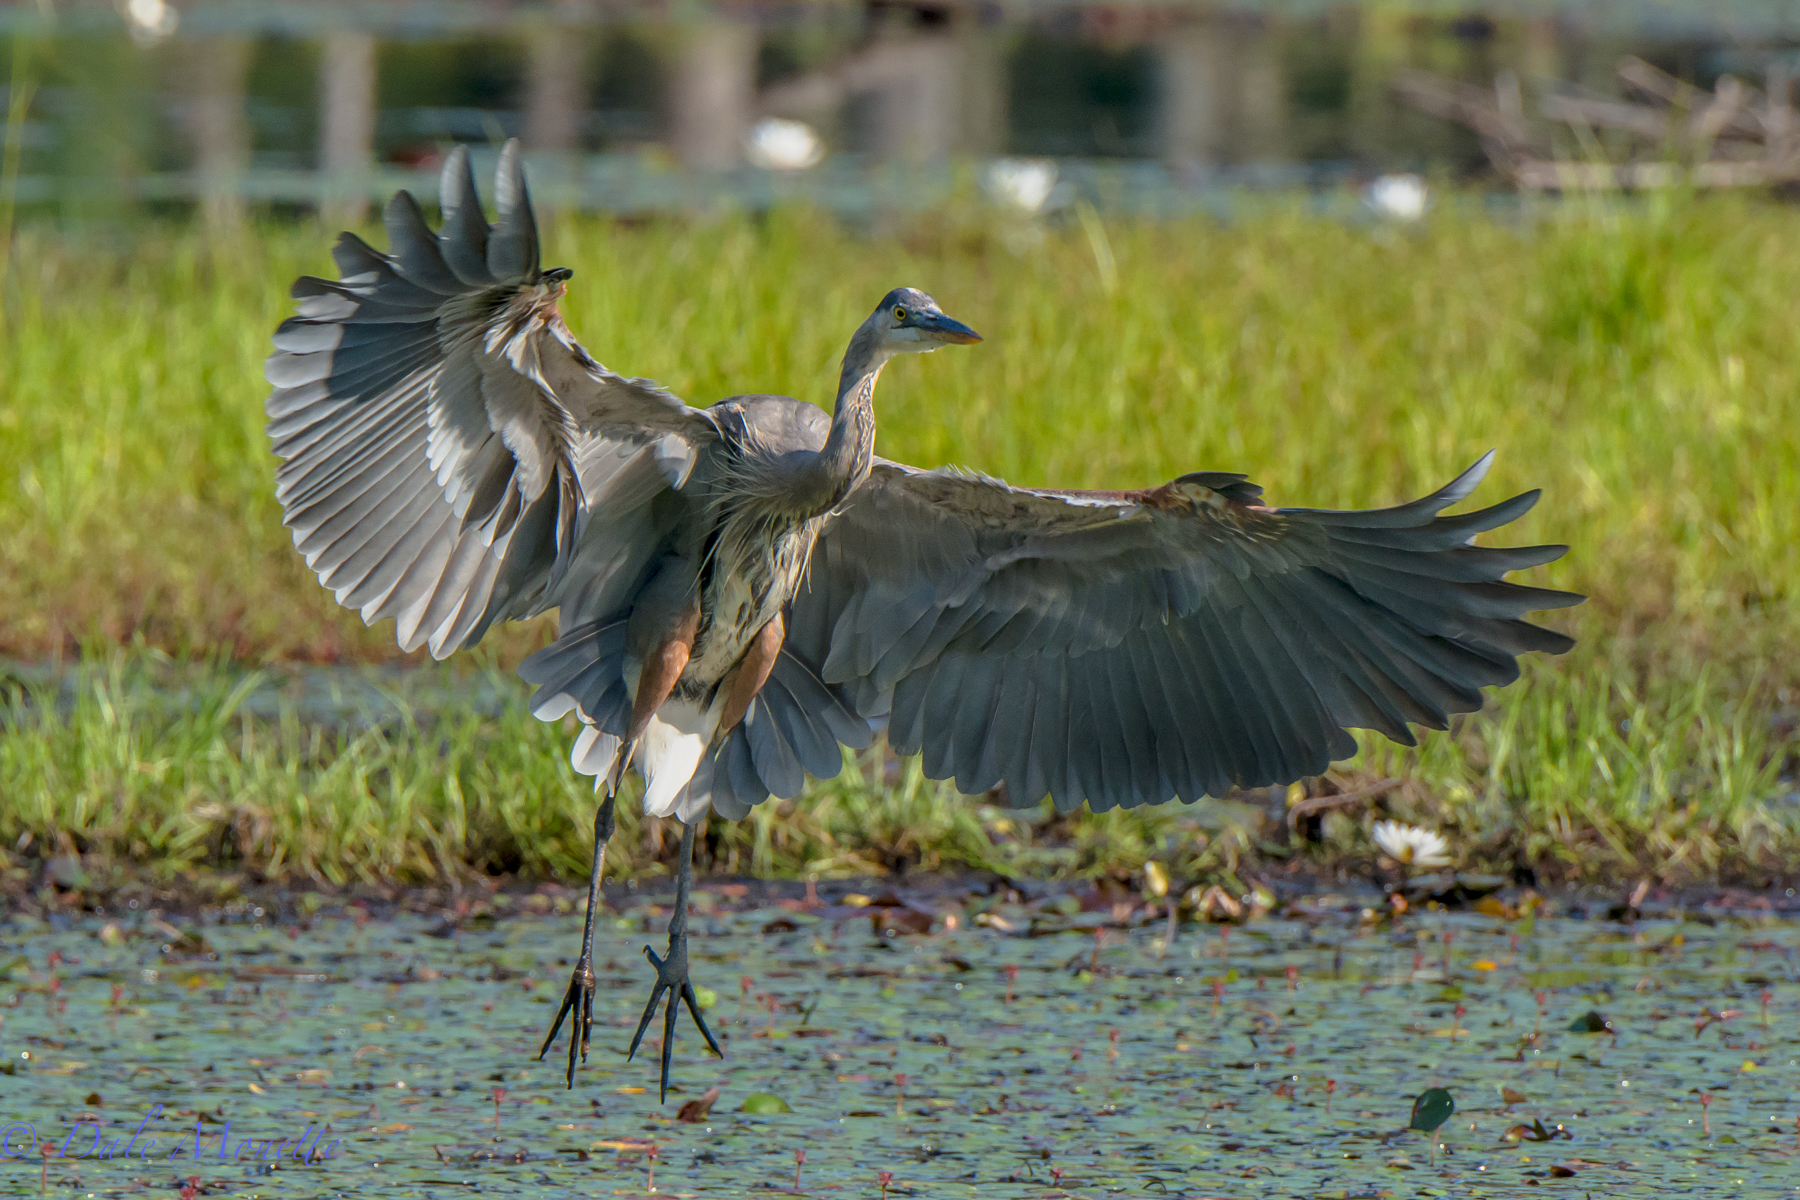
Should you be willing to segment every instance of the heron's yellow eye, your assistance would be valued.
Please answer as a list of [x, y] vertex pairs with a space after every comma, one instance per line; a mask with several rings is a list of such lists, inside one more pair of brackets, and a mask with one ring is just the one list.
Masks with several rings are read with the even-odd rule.
[[896, 322], [905, 322], [907, 315], [907, 310], [902, 306], [896, 306], [893, 311], [893, 317]]

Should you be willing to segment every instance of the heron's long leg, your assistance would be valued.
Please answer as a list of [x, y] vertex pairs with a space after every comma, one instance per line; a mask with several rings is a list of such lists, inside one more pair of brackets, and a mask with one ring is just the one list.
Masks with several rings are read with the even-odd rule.
[[582, 951], [563, 1001], [538, 1056], [541, 1061], [556, 1038], [567, 1015], [574, 1013], [568, 1064], [567, 1085], [571, 1090], [578, 1063], [585, 1061], [596, 980], [592, 965], [595, 912], [601, 901], [601, 887], [606, 849], [615, 828], [615, 794], [610, 788], [596, 815], [594, 847], [584, 928]]
[[676, 1019], [676, 1006], [678, 998], [685, 1005], [713, 1053], [722, 1059], [723, 1053], [701, 1015], [696, 994], [688, 976], [687, 930], [689, 893], [691, 885], [694, 825], [684, 823], [680, 850], [675, 911], [668, 929], [668, 950], [661, 958], [649, 946], [644, 953], [657, 970], [657, 979], [629, 1048], [628, 1059], [634, 1057], [663, 992], [668, 992], [661, 1060], [659, 1104], [666, 1098]]

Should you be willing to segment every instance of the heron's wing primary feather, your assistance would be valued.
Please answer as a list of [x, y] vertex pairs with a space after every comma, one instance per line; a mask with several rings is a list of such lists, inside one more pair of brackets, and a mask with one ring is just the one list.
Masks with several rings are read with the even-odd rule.
[[657, 539], [650, 501], [682, 483], [713, 434], [711, 420], [648, 381], [621, 377], [600, 366], [575, 342], [554, 306], [563, 285], [541, 273], [536, 228], [515, 143], [499, 159], [497, 225], [486, 223], [464, 149], [448, 156], [442, 182], [443, 230], [433, 233], [410, 194], [398, 193], [384, 214], [394, 250], [384, 255], [347, 233], [334, 250], [341, 280], [302, 278], [293, 288], [300, 312], [279, 327], [265, 373], [275, 389], [265, 405], [279, 466], [276, 491], [300, 552], [342, 604], [359, 609], [366, 622], [394, 616], [403, 649], [427, 644], [436, 657], [476, 641], [493, 621], [534, 614], [561, 603], [591, 620], [636, 580]]
[[823, 533], [789, 621], [789, 645], [868, 715], [890, 709], [888, 739], [902, 753], [922, 752], [926, 772], [975, 793], [1003, 783], [1020, 805], [1051, 795], [1063, 810], [1087, 801], [1096, 808], [1199, 797], [1316, 774], [1356, 749], [1348, 728], [1367, 728], [1411, 744], [1410, 724], [1443, 729], [1449, 715], [1479, 708], [1482, 687], [1513, 681], [1522, 652], [1567, 650], [1571, 639], [1522, 620], [1530, 612], [1578, 603], [1578, 596], [1505, 582], [1506, 572], [1552, 561], [1564, 547], [1483, 548], [1471, 536], [1507, 523], [1532, 506], [1534, 492], [1470, 514], [1438, 515], [1467, 496], [1488, 468], [1491, 454], [1447, 487], [1407, 506], [1364, 512], [1266, 508], [1242, 476], [1201, 472], [1140, 493], [1077, 493], [1022, 489], [973, 475], [880, 462]]

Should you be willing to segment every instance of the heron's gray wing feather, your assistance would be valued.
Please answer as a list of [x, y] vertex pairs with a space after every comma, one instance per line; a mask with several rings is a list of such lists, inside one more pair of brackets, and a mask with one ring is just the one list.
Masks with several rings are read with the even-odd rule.
[[[498, 282], [489, 270], [487, 249], [490, 228], [483, 213], [469, 155], [459, 147], [447, 157], [440, 179], [440, 206], [444, 219], [444, 226], [439, 236], [443, 244], [442, 259], [459, 282], [471, 289], [485, 288]], [[423, 230], [425, 224], [421, 218], [417, 226]]]
[[299, 313], [279, 327], [265, 372], [274, 389], [265, 406], [279, 466], [276, 491], [299, 550], [336, 597], [370, 622], [394, 616], [402, 648], [427, 644], [436, 657], [478, 640], [492, 621], [530, 615], [568, 601], [574, 625], [612, 614], [653, 554], [668, 518], [653, 515], [656, 498], [683, 484], [715, 432], [711, 420], [648, 381], [624, 378], [601, 367], [576, 343], [554, 308], [561, 284], [540, 271], [537, 234], [516, 146], [509, 144], [499, 161], [497, 224], [489, 228], [475, 190], [465, 150], [452, 152], [442, 178], [444, 229], [434, 235], [412, 197], [401, 192], [385, 210], [393, 252], [385, 255], [346, 233], [334, 249], [340, 280], [302, 279], [293, 287]]
[[[873, 733], [868, 723], [841, 690], [824, 682], [816, 668], [792, 649], [786, 649], [777, 661], [770, 678], [780, 683], [819, 729], [820, 733], [831, 741], [835, 758], [838, 743], [856, 751], [867, 748], [873, 742]], [[825, 778], [835, 774], [834, 767], [820, 762], [821, 770], [808, 765], [808, 770], [818, 778]]]
[[759, 695], [768, 711], [768, 720], [785, 731], [797, 762], [805, 773], [816, 778], [832, 778], [842, 769], [842, 758], [836, 741], [820, 722], [815, 720], [783, 680], [770, 677]]
[[804, 785], [803, 771], [785, 730], [781, 729], [772, 718], [767, 703], [760, 697], [747, 713], [741, 725], [751, 752], [751, 759], [756, 772], [772, 794], [782, 798], [797, 796]]
[[1356, 748], [1351, 728], [1369, 728], [1410, 744], [1412, 724], [1441, 729], [1451, 714], [1479, 708], [1482, 688], [1516, 679], [1522, 652], [1567, 650], [1569, 638], [1523, 620], [1530, 612], [1577, 603], [1579, 596], [1505, 582], [1507, 572], [1552, 561], [1563, 547], [1482, 548], [1469, 544], [1472, 535], [1507, 524], [1532, 507], [1535, 491], [1472, 513], [1438, 515], [1470, 494], [1487, 469], [1491, 454], [1444, 488], [1412, 504], [1368, 512], [1265, 508], [1242, 476], [1197, 472], [1159, 488], [1127, 493], [1062, 493], [1017, 488], [959, 471], [921, 471], [882, 460], [825, 529], [789, 622], [789, 644], [868, 717], [885, 710], [890, 741], [902, 753], [921, 752], [927, 774], [979, 792], [1003, 782], [1018, 804], [1050, 795], [1063, 810], [1087, 801], [1097, 808], [1200, 796], [1314, 775]]
[[754, 796], [756, 803], [770, 795], [770, 786], [763, 782], [753, 763], [747, 731], [741, 728], [733, 731], [720, 751], [720, 757], [724, 758], [733, 795], [748, 808]]

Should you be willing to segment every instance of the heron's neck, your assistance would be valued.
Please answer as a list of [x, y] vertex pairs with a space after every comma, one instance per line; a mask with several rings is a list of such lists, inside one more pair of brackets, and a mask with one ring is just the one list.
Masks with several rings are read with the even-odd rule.
[[843, 363], [837, 400], [829, 435], [819, 457], [820, 468], [828, 483], [831, 497], [827, 508], [834, 507], [867, 477], [872, 461], [875, 430], [872, 396], [880, 373], [890, 354], [880, 346], [880, 333], [865, 326], [853, 337]]

